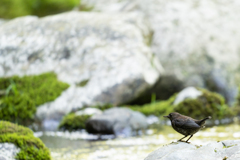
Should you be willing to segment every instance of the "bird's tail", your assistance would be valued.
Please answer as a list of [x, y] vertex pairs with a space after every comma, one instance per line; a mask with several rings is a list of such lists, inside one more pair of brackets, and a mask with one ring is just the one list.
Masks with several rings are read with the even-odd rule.
[[205, 118], [200, 121], [205, 121], [212, 118], [210, 117], [212, 116], [209, 116]]
[[211, 116], [209, 116], [201, 120], [200, 119], [198, 123], [200, 126], [204, 125], [206, 120], [211, 119]]

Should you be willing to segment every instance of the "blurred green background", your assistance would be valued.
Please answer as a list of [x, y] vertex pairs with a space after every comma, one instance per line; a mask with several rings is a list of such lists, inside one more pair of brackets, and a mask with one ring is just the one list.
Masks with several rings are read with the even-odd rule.
[[29, 15], [35, 15], [41, 17], [48, 15], [50, 15], [60, 13], [65, 11], [72, 10], [72, 9], [80, 4], [80, 0], [1, 0], [0, 3], [0, 18], [10, 19], [12, 18]]

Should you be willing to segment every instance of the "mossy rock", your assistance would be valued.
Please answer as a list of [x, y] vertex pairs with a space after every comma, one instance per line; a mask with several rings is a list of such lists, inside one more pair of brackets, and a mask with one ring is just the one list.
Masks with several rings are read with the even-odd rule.
[[172, 105], [176, 97], [176, 94], [172, 96], [167, 100], [161, 101], [159, 101], [147, 104], [140, 106], [141, 105], [125, 106], [135, 111], [138, 111], [142, 113], [147, 116], [152, 115], [158, 116], [167, 115], [172, 112], [174, 111], [174, 109], [173, 105]]
[[201, 89], [197, 89], [200, 90], [202, 93], [203, 94], [195, 99], [186, 99], [178, 104], [178, 105], [174, 107], [174, 110], [184, 115], [188, 115], [194, 118], [199, 119], [209, 116], [210, 116], [214, 119], [222, 119], [228, 117], [234, 116], [235, 115], [233, 111], [225, 104], [225, 100], [224, 99], [220, 94], [208, 91], [209, 90]]
[[0, 121], [0, 143], [12, 143], [14, 144], [21, 149], [19, 153], [17, 154], [15, 158], [19, 160], [50, 160], [51, 158], [50, 153], [48, 149], [39, 138], [34, 137], [33, 132], [28, 128], [18, 125], [5, 121]]
[[236, 98], [236, 100], [234, 106], [232, 107], [232, 111], [238, 115], [240, 115], [240, 85], [238, 89], [238, 94]]
[[71, 131], [69, 132], [82, 129], [85, 129], [85, 124], [87, 120], [92, 116], [90, 115], [76, 115], [75, 113], [71, 113], [67, 115], [63, 117], [63, 118], [59, 126], [59, 129], [66, 130]]
[[8, 19], [22, 16], [31, 15], [36, 15], [41, 17], [43, 16], [55, 14], [71, 10], [75, 7], [79, 5], [80, 1], [81, 0], [1, 0], [0, 3], [0, 18], [6, 18]]
[[10, 121], [15, 123], [24, 124], [29, 124], [33, 121], [34, 115], [36, 111], [36, 107], [47, 102], [55, 100], [61, 93], [61, 92], [69, 87], [69, 85], [65, 83], [61, 82], [57, 80], [57, 76], [53, 72], [49, 72], [40, 75], [28, 76], [20, 77], [16, 76], [5, 78], [0, 78], [0, 91], [3, 91], [0, 95], [0, 119]]
[[240, 112], [235, 108], [231, 108], [225, 104], [224, 98], [220, 95], [216, 93], [203, 89], [199, 89], [203, 94], [196, 99], [186, 99], [177, 105], [173, 105], [173, 103], [177, 95], [177, 94], [174, 95], [167, 100], [150, 103], [148, 104], [142, 105], [126, 106], [133, 110], [138, 111], [146, 115], [146, 116], [153, 115], [161, 117], [164, 115], [167, 115], [172, 112], [178, 112], [184, 115], [187, 115], [197, 119], [200, 119], [208, 116], [212, 116], [213, 119], [221, 119], [234, 116]]
[[[75, 112], [73, 112], [75, 113], [70, 113], [64, 116], [60, 123], [58, 127], [61, 130], [67, 130], [71, 132], [72, 131], [83, 129], [85, 129], [85, 125], [86, 121], [93, 115], [76, 115]], [[89, 106], [85, 106], [79, 110], [76, 111], [76, 112], [79, 111], [83, 110], [87, 108], [96, 108], [102, 111], [106, 110], [113, 107], [113, 105], [111, 104], [97, 104], [99, 105]]]

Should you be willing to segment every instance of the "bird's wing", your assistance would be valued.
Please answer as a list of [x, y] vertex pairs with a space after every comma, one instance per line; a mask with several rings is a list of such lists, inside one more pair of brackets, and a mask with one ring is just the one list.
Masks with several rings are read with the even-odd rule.
[[188, 119], [183, 121], [178, 120], [174, 120], [175, 126], [177, 127], [181, 127], [183, 129], [197, 129], [202, 128], [200, 126], [193, 121]]

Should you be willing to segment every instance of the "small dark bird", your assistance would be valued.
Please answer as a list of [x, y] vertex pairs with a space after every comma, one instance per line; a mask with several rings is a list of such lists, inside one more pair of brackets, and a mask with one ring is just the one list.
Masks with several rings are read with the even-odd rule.
[[171, 120], [171, 124], [174, 129], [175, 130], [181, 134], [185, 135], [184, 137], [178, 140], [178, 141], [182, 141], [182, 139], [183, 139], [190, 135], [190, 137], [184, 142], [188, 142], [189, 139], [202, 128], [206, 127], [204, 125], [206, 120], [211, 118], [210, 116], [201, 120], [197, 120], [187, 116], [182, 115], [176, 112], [172, 112], [174, 113], [171, 113], [167, 116], [163, 116], [170, 119]]

